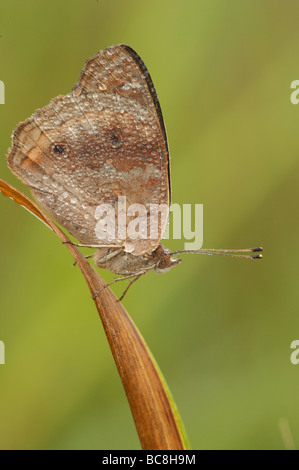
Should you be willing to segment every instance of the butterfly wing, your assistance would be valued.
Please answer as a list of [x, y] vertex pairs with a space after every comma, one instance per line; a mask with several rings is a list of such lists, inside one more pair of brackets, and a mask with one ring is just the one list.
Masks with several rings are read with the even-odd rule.
[[[129, 46], [119, 45], [101, 51], [87, 62], [82, 72], [78, 83], [70, 94], [57, 97], [42, 109], [37, 111], [17, 128], [13, 135], [13, 143], [8, 158], [8, 164], [13, 172], [30, 187], [36, 199], [48, 213], [83, 244], [100, 244], [95, 228], [98, 223], [97, 209], [100, 204], [109, 204], [116, 212], [116, 235], [108, 240], [109, 244], [129, 243], [127, 236], [122, 238], [117, 230], [118, 198], [126, 196], [126, 207], [141, 203], [146, 209], [146, 224], [149, 229], [149, 209], [158, 205], [170, 206], [169, 158], [166, 133], [158, 99], [148, 71], [139, 56]], [[158, 245], [166, 227], [168, 211], [160, 220], [157, 233], [151, 238], [129, 240], [130, 251], [136, 255], [152, 252]], [[124, 221], [128, 227], [133, 215]]]

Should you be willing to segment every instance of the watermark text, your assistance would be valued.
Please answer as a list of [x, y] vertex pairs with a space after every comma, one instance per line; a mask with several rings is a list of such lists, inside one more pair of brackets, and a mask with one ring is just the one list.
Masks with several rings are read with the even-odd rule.
[[299, 364], [299, 340], [293, 340], [291, 344], [291, 349], [295, 349], [294, 350], [291, 355], [290, 359], [292, 364], [297, 365]]
[[[108, 204], [101, 204], [96, 207], [95, 214], [96, 223], [95, 228], [95, 232], [97, 239], [101, 242], [116, 240], [120, 241], [125, 240], [150, 240], [167, 239], [171, 238], [188, 240], [184, 245], [184, 249], [189, 250], [193, 249], [198, 250], [202, 247], [203, 241], [203, 204], [195, 204], [194, 207], [190, 204], [183, 204], [182, 208], [177, 204], [171, 204], [170, 207], [166, 204], [150, 204], [147, 206], [140, 204], [127, 205], [127, 201], [125, 196], [119, 196], [116, 205]], [[172, 233], [170, 236], [170, 228], [172, 228]], [[168, 223], [171, 218], [171, 224]]]
[[4, 342], [0, 340], [0, 365], [6, 364], [5, 363], [5, 347]]
[[5, 104], [5, 89], [4, 82], [0, 80], [0, 104]]

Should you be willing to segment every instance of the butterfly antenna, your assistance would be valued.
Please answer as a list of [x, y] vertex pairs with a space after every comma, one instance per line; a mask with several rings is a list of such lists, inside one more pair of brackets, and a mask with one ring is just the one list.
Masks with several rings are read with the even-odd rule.
[[184, 253], [192, 253], [212, 255], [217, 255], [235, 257], [239, 258], [256, 259], [260, 259], [264, 256], [260, 253], [264, 252], [262, 247], [255, 247], [257, 248], [241, 249], [210, 249], [188, 250], [181, 250], [171, 251], [171, 255], [175, 254]]

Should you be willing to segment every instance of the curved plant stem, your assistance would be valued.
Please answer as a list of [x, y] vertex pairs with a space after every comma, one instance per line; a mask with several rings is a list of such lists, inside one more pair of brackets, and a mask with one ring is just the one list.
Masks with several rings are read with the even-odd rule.
[[[109, 288], [105, 288], [96, 297], [94, 301], [100, 317], [129, 403], [141, 445], [144, 450], [185, 450], [189, 447], [182, 422], [164, 379], [149, 350], [141, 335], [124, 308]], [[0, 179], [0, 189], [2, 193], [27, 209], [49, 226], [63, 242], [71, 241], [60, 229], [38, 206], [23, 194]], [[65, 243], [81, 270], [89, 287], [92, 296], [106, 284], [77, 248], [71, 244]]]

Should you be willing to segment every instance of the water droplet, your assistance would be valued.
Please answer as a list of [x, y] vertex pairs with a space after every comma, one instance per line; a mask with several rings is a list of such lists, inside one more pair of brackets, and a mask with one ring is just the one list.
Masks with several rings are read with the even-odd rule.
[[99, 83], [98, 88], [102, 91], [108, 90], [107, 89], [107, 85], [104, 83]]
[[131, 88], [131, 83], [126, 82], [125, 84], [124, 82], [123, 86], [122, 84], [120, 88], [123, 90], [127, 91], [128, 90]]
[[134, 247], [135, 248], [133, 243], [131, 242], [126, 241], [123, 245], [124, 251], [128, 253], [132, 253], [134, 251]]

